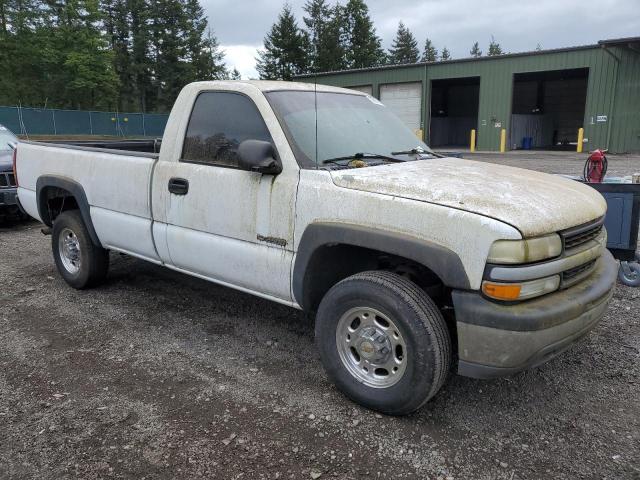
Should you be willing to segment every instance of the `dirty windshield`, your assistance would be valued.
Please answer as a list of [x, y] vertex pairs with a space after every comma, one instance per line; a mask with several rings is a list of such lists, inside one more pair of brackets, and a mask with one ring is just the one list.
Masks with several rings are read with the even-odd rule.
[[285, 129], [294, 148], [298, 160], [302, 167], [315, 168], [334, 168], [340, 166], [348, 166], [351, 159], [366, 163], [358, 166], [383, 164], [392, 161], [407, 161], [430, 157], [428, 147], [397, 117], [373, 97], [353, 94], [306, 91], [275, 91], [267, 93], [268, 98]]

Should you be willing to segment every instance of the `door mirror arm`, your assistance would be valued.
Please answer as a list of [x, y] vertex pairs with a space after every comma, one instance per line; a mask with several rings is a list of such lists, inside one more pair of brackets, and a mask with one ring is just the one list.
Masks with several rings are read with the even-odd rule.
[[245, 140], [238, 146], [238, 163], [240, 168], [251, 171], [258, 172], [264, 174], [269, 174], [276, 175], [282, 172], [282, 163], [277, 157], [274, 147], [270, 142], [259, 140]]

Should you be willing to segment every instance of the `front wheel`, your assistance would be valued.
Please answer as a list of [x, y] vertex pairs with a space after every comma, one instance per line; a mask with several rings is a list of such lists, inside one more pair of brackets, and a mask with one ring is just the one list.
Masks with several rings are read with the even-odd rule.
[[322, 362], [328, 375], [342, 392], [362, 406], [393, 415], [403, 415], [416, 410], [436, 394], [445, 381], [451, 365], [451, 340], [444, 320], [438, 308], [425, 292], [412, 282], [394, 273], [379, 271], [372, 271], [353, 275], [335, 285], [323, 298], [317, 314], [315, 332]]
[[82, 289], [93, 286], [101, 282], [106, 276], [109, 263], [108, 251], [93, 243], [86, 227], [78, 210], [63, 211], [55, 220], [52, 231], [52, 250], [57, 269], [66, 282], [75, 289]]

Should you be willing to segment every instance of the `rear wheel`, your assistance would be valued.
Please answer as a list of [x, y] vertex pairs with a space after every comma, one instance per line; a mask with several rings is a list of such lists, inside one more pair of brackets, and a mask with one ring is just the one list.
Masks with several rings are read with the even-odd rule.
[[316, 322], [316, 338], [324, 367], [330, 377], [347, 396], [366, 407], [393, 415], [407, 414], [417, 409], [435, 395], [445, 381], [451, 365], [451, 342], [445, 322], [438, 308], [423, 290], [407, 279], [391, 272], [373, 271], [354, 275], [338, 283], [326, 294], [319, 307]]
[[55, 220], [52, 231], [52, 249], [55, 263], [60, 274], [69, 285], [77, 289], [82, 289], [97, 285], [105, 278], [108, 270], [109, 260], [108, 251], [94, 244], [91, 239], [86, 227], [78, 210], [70, 210], [61, 213]]

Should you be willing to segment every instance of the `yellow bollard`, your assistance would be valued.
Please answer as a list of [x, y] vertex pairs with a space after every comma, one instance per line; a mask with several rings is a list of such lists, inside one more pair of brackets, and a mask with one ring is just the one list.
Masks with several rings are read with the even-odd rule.
[[505, 153], [506, 149], [506, 129], [501, 129], [500, 142], [500, 151], [501, 153]]
[[475, 152], [476, 140], [476, 130], [474, 129], [471, 130], [470, 145], [470, 152]]
[[579, 128], [578, 132], [577, 149], [576, 148], [577, 153], [582, 153], [583, 149], [584, 133], [584, 128]]

